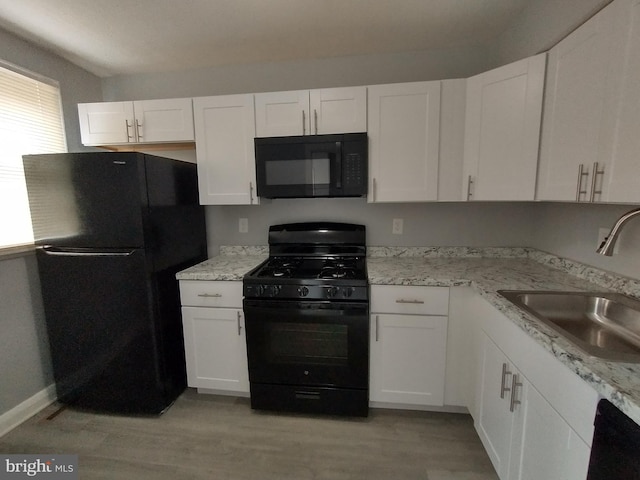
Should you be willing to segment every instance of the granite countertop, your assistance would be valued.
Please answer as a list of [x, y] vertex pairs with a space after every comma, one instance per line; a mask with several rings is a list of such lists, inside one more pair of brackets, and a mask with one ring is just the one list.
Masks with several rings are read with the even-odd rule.
[[[602, 396], [608, 399], [640, 425], [640, 364], [609, 362], [590, 357], [534, 317], [516, 307], [496, 292], [502, 289], [616, 291], [640, 298], [640, 281], [617, 276], [594, 268], [531, 249], [517, 248], [430, 248], [369, 247], [368, 274], [370, 284], [387, 285], [470, 286], [559, 360], [591, 386]], [[245, 274], [268, 257], [267, 247], [221, 247], [221, 255], [176, 274], [179, 280], [241, 280]]]

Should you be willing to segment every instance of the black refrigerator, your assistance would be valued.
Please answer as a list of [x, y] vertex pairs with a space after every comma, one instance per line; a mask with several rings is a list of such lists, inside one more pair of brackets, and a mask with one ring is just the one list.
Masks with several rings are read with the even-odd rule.
[[130, 414], [158, 414], [164, 411], [187, 386], [177, 272], [206, 259], [206, 233], [203, 207], [199, 205], [195, 164], [138, 153], [99, 152], [23, 156], [23, 161], [32, 219], [44, 309], [58, 400], [63, 403], [96, 411]]

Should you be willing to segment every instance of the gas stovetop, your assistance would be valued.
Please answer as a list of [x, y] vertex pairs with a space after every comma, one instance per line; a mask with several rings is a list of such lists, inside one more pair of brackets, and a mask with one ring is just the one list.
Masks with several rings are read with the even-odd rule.
[[366, 247], [364, 241], [364, 227], [357, 225], [329, 223], [307, 223], [271, 226], [269, 234], [270, 257], [244, 277], [244, 298], [273, 298], [295, 300], [368, 300], [368, 286], [366, 264]]
[[283, 299], [330, 300], [348, 299], [353, 300], [366, 300], [368, 296], [366, 265], [365, 257], [341, 258], [270, 257], [244, 277], [244, 297], [253, 298], [275, 297]]

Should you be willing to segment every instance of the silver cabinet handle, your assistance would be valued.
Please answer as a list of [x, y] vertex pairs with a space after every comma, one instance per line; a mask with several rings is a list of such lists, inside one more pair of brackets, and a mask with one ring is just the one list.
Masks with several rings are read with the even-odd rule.
[[253, 184], [251, 181], [249, 186], [250, 198], [250, 204], [253, 204]]
[[507, 370], [508, 366], [505, 362], [502, 365], [502, 374], [501, 383], [500, 398], [504, 399], [505, 393], [511, 390], [511, 388], [507, 386], [506, 377], [510, 375], [512, 375], [513, 374]]
[[373, 177], [372, 180], [372, 201], [375, 202], [376, 198], [376, 190], [377, 186], [375, 177]]
[[318, 120], [317, 111], [318, 110], [314, 109], [314, 116], [315, 132], [316, 136], [318, 133]]
[[467, 193], [467, 200], [471, 200], [472, 195], [472, 186], [474, 183], [473, 179], [471, 175], [468, 176]]
[[598, 168], [598, 162], [594, 162], [593, 167], [592, 180], [591, 185], [591, 189], [590, 202], [594, 202], [595, 194], [602, 195], [602, 188], [596, 191], [597, 179], [599, 175], [604, 175], [604, 165], [600, 171]]
[[376, 315], [375, 318], [375, 341], [378, 342], [379, 338], [379, 315]]
[[510, 407], [510, 412], [514, 412], [516, 405], [521, 404], [521, 401], [517, 399], [517, 391], [518, 387], [522, 387], [523, 385], [519, 380], [518, 374], [514, 374], [512, 378], [511, 394]]
[[142, 137], [143, 139], [143, 136], [140, 130], [143, 125], [144, 124], [139, 123], [138, 119], [135, 120], [136, 128], [136, 133], [139, 141]]
[[241, 313], [239, 310], [237, 313], [237, 318], [238, 334], [240, 337], [241, 333], [241, 328], [242, 330], [241, 321]]
[[302, 119], [303, 135], [306, 135], [306, 121], [305, 112], [306, 111], [302, 110]]
[[396, 299], [395, 303], [402, 304], [424, 304], [425, 302], [421, 300], [413, 299]]
[[206, 293], [201, 293], [197, 295], [199, 296], [197, 297], [214, 298], [220, 298], [224, 295], [217, 293], [212, 294]]
[[133, 138], [134, 140], [134, 136], [130, 134], [130, 129], [134, 128], [133, 127], [129, 122], [128, 119], [125, 119], [126, 129], [128, 142], [132, 141]]
[[589, 173], [588, 171], [584, 172], [584, 165], [580, 164], [578, 168], [578, 175], [576, 195], [576, 202], [580, 202], [580, 196], [583, 194], [587, 194], [587, 190], [582, 190], [583, 177], [586, 176], [588, 177]]

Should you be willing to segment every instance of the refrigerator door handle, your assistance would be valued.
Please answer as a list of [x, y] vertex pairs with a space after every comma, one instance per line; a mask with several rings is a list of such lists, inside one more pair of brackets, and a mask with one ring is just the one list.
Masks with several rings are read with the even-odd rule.
[[127, 257], [132, 255], [136, 250], [112, 251], [105, 251], [82, 249], [65, 248], [55, 247], [42, 247], [42, 250], [45, 254], [55, 256], [80, 256], [103, 257]]

